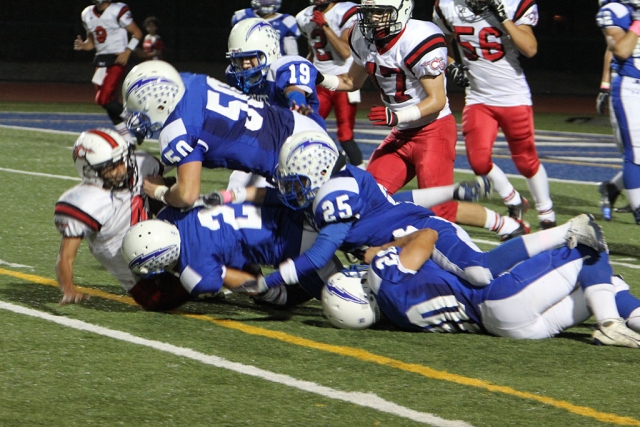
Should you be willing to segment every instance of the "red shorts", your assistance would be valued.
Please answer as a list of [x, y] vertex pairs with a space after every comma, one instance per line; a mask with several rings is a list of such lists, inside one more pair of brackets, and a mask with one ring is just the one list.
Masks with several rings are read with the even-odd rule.
[[106, 75], [101, 86], [96, 85], [96, 94], [95, 101], [98, 105], [103, 106], [108, 104], [113, 101], [118, 101], [118, 94], [123, 80], [125, 76], [125, 67], [116, 64], [107, 68]]
[[540, 166], [539, 160], [535, 146], [534, 131], [533, 111], [531, 106], [498, 107], [481, 104], [475, 104], [464, 107], [462, 118], [462, 129], [465, 141], [466, 151], [471, 167], [476, 175], [486, 175], [491, 171], [493, 164], [491, 159], [493, 147], [499, 128], [501, 128], [508, 143], [511, 156], [518, 171], [526, 178], [530, 178], [536, 174]]
[[318, 96], [320, 105], [319, 115], [326, 119], [333, 108], [335, 108], [335, 113], [337, 124], [337, 137], [339, 142], [344, 142], [354, 140], [353, 128], [354, 129], [357, 110], [357, 104], [351, 104], [348, 100], [347, 92], [337, 92], [331, 91], [321, 86], [316, 86]]
[[[456, 154], [455, 148], [457, 137], [457, 132], [455, 120], [451, 114], [422, 127], [404, 130], [393, 129], [391, 133], [373, 153], [366, 170], [373, 174], [377, 182], [385, 187], [391, 194], [395, 193], [416, 176], [419, 188], [424, 188], [448, 185], [452, 185], [454, 181], [454, 165]], [[457, 202], [452, 201], [437, 206], [432, 209], [437, 215], [453, 222], [457, 213]]]

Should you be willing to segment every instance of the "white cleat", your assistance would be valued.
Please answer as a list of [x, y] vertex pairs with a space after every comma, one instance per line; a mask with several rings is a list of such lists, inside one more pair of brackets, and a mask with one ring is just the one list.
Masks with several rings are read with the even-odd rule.
[[605, 345], [626, 347], [633, 348], [640, 348], [640, 335], [626, 326], [624, 318], [615, 318], [604, 320], [592, 334], [593, 343], [597, 345]]
[[567, 241], [567, 247], [571, 249], [575, 248], [579, 243], [590, 247], [599, 252], [608, 252], [608, 247], [601, 228], [594, 220], [594, 216], [587, 214], [581, 214], [581, 215], [574, 217], [571, 221], [570, 229], [565, 236], [565, 240]]

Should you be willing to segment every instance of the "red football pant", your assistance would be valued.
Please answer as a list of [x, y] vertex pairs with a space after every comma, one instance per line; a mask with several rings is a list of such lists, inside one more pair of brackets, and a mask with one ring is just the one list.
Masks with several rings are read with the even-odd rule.
[[96, 94], [95, 101], [98, 105], [103, 106], [108, 104], [113, 101], [118, 101], [118, 91], [122, 82], [124, 79], [125, 68], [120, 65], [114, 65], [107, 68], [106, 75], [101, 86], [96, 85]]
[[[455, 148], [457, 137], [457, 132], [455, 120], [451, 114], [422, 127], [403, 130], [399, 130], [394, 127], [391, 133], [372, 154], [367, 169], [375, 178], [378, 183], [382, 185], [392, 194], [396, 192], [417, 176], [418, 188], [424, 188], [454, 184], [454, 165], [456, 154]], [[457, 210], [457, 202], [452, 201], [431, 208], [437, 215], [450, 221], [455, 221]]]
[[320, 108], [319, 112], [320, 116], [326, 119], [333, 108], [335, 109], [335, 113], [337, 124], [337, 137], [339, 142], [352, 141], [354, 138], [353, 128], [354, 130], [357, 108], [357, 104], [353, 104], [349, 103], [347, 93], [345, 92], [337, 92], [331, 91], [321, 86], [316, 86], [318, 96], [320, 104]]
[[493, 166], [491, 155], [499, 128], [501, 128], [506, 138], [513, 162], [520, 173], [527, 178], [533, 177], [538, 171], [540, 164], [535, 145], [533, 111], [531, 106], [521, 106], [505, 107], [489, 106], [482, 104], [474, 104], [464, 107], [462, 118], [462, 127], [465, 143], [467, 156], [472, 169], [476, 175], [485, 175], [489, 173]]

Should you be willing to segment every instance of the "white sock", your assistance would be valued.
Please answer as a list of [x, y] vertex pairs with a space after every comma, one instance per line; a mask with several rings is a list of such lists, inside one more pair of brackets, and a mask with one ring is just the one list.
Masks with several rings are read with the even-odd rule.
[[[529, 191], [530, 191], [535, 202], [535, 208], [539, 213], [551, 211], [552, 213], [553, 204], [550, 197], [548, 178], [546, 171], [542, 163], [535, 175], [527, 180], [527, 184]], [[548, 216], [543, 219], [548, 219], [555, 220], [555, 213], [552, 218]]]
[[123, 138], [130, 144], [135, 146], [135, 142], [132, 136], [123, 121], [121, 123], [114, 125], [115, 128], [118, 133], [123, 136]]
[[614, 185], [620, 191], [624, 190], [623, 173], [622, 171], [619, 171], [609, 182]]
[[415, 204], [428, 208], [452, 200], [453, 196], [454, 185], [453, 185], [412, 190], [412, 196]]
[[608, 283], [593, 285], [584, 288], [584, 293], [587, 305], [599, 324], [608, 319], [616, 318], [620, 318], [615, 299], [615, 289], [613, 285]]
[[521, 199], [519, 193], [517, 192], [509, 181], [506, 175], [498, 166], [494, 164], [487, 177], [492, 180], [494, 189], [506, 203], [512, 205], [521, 203]]
[[636, 308], [630, 315], [626, 322], [628, 327], [633, 330], [637, 332], [640, 332], [640, 308]]
[[523, 242], [530, 257], [538, 254], [544, 251], [564, 246], [566, 242], [565, 237], [570, 228], [571, 222], [567, 222], [565, 224], [545, 230], [538, 231], [538, 232], [522, 236]]

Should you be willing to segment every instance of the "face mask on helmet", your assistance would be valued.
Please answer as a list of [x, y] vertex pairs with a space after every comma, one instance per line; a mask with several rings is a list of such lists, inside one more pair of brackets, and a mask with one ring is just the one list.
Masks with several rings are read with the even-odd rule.
[[185, 89], [182, 79], [176, 69], [165, 61], [155, 60], [153, 61], [146, 61], [134, 67], [125, 78], [123, 84], [123, 97], [125, 105], [126, 124], [130, 131], [139, 139], [151, 137], [153, 133], [161, 129], [169, 116], [175, 109], [177, 105], [184, 95]]
[[84, 181], [110, 190], [133, 189], [135, 178], [136, 168], [132, 153], [134, 148], [128, 144], [120, 134], [110, 129], [100, 128], [86, 131], [81, 134], [74, 145], [73, 156], [74, 164], [79, 174]]
[[363, 0], [361, 4], [358, 8], [358, 24], [361, 31], [366, 40], [372, 42], [392, 36], [401, 32], [411, 17], [413, 6], [413, 2], [408, 0]]
[[262, 83], [266, 77], [270, 64], [281, 57], [279, 35], [275, 29], [265, 20], [258, 18], [250, 18], [238, 22], [233, 28], [229, 36], [227, 57], [231, 65], [229, 72], [235, 79], [237, 88], [248, 94]]
[[337, 167], [342, 167], [341, 156], [333, 140], [326, 134], [314, 131], [305, 131], [292, 136], [283, 144], [279, 157], [279, 163], [276, 169], [275, 178], [283, 203], [294, 210], [303, 209], [309, 206], [313, 202], [319, 188], [329, 180]]
[[138, 222], [128, 230], [124, 237], [121, 251], [122, 255], [130, 270], [135, 274], [142, 276], [148, 276], [161, 273], [176, 266], [180, 253], [180, 235], [176, 226], [165, 221], [154, 219]]
[[489, 10], [489, 6], [486, 2], [485, 0], [465, 0], [465, 2], [467, 6], [474, 14], [479, 15]]
[[322, 292], [322, 300], [323, 314], [333, 326], [343, 329], [366, 329], [380, 320], [380, 311], [374, 294], [367, 284], [367, 269], [363, 266], [352, 266], [352, 268], [335, 274], [330, 277]]
[[277, 12], [281, 6], [281, 0], [251, 0], [251, 7], [253, 11], [263, 16], [267, 16]]

